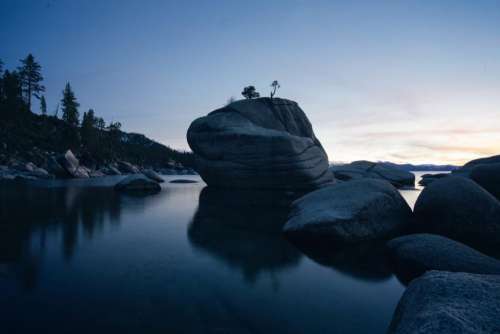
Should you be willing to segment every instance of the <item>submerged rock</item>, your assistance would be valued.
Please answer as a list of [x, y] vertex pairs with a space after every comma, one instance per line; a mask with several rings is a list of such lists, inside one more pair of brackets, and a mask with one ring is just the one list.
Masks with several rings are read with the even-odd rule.
[[399, 237], [388, 242], [387, 247], [396, 273], [404, 282], [408, 282], [413, 279], [421, 275], [426, 271], [435, 270], [457, 272], [465, 272], [483, 274], [493, 274], [500, 275], [500, 261], [479, 252], [463, 244], [441, 236], [430, 234], [415, 234], [406, 236]]
[[396, 187], [402, 187], [407, 186], [414, 187], [415, 183], [415, 178], [414, 174], [384, 163], [377, 163], [363, 160], [361, 161], [355, 161], [349, 164], [341, 165], [334, 165], [329, 168], [333, 173], [336, 179], [345, 181], [366, 178], [382, 179], [388, 181]]
[[157, 182], [162, 183], [164, 182], [164, 179], [158, 174], [153, 170], [151, 169], [145, 169], [142, 171], [142, 175], [143, 174], [149, 178]]
[[470, 172], [470, 178], [480, 185], [498, 199], [500, 200], [500, 163], [493, 163], [489, 164], [481, 164], [474, 167], [472, 169]]
[[176, 180], [171, 180], [169, 183], [196, 183], [199, 181], [187, 179], [174, 179]]
[[387, 181], [372, 179], [361, 179], [322, 188], [306, 195], [293, 203], [288, 222], [284, 227], [284, 232], [289, 236], [295, 239], [313, 240], [318, 239], [328, 241], [334, 244], [338, 243], [347, 244], [370, 240], [382, 239], [395, 236], [403, 232], [409, 224], [412, 214], [411, 209], [397, 190]]
[[195, 155], [197, 170], [205, 182], [210, 186], [241, 188], [302, 189], [311, 189], [332, 182], [333, 178], [328, 169], [328, 158], [320, 142], [315, 136], [311, 125], [305, 114], [295, 102], [289, 100], [276, 98], [260, 98], [237, 101], [195, 120], [190, 126], [187, 133], [187, 140]]
[[158, 192], [161, 190], [161, 186], [155, 181], [154, 181], [142, 174], [134, 174], [127, 177], [115, 185], [115, 190], [126, 191], [137, 191], [154, 192]]
[[500, 202], [475, 182], [467, 178], [451, 176], [435, 181], [423, 190], [416, 202], [414, 211], [416, 223], [416, 229], [421, 232], [428, 232], [442, 235], [478, 248], [488, 253], [487, 248], [497, 248], [500, 243]]
[[422, 334], [433, 333], [454, 334], [458, 333], [479, 334], [500, 333], [500, 276], [432, 271], [413, 281], [405, 292], [398, 305], [387, 333], [394, 334]]

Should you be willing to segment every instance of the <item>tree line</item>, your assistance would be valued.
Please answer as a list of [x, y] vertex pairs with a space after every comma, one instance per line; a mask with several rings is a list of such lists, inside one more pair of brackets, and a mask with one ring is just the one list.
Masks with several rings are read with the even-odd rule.
[[[13, 70], [4, 69], [4, 64], [0, 59], [0, 122], [15, 123], [22, 127], [30, 116], [34, 116], [32, 110], [32, 103], [35, 99], [39, 101], [41, 117], [50, 120], [59, 119], [66, 125], [55, 130], [63, 132], [62, 137], [69, 148], [94, 155], [96, 158], [108, 160], [112, 159], [120, 143], [121, 122], [111, 122], [107, 125], [103, 118], [96, 116], [93, 109], [89, 109], [80, 120], [79, 104], [70, 82], [65, 84], [60, 102], [52, 115], [48, 115], [46, 98], [43, 94], [46, 90], [43, 84], [42, 66], [35, 60], [34, 55], [30, 54], [20, 61], [19, 66]], [[61, 109], [61, 118], [59, 118], [59, 109]]]

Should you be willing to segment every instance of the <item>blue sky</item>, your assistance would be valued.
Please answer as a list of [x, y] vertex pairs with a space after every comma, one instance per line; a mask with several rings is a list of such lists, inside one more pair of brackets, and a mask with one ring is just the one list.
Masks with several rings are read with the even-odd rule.
[[264, 96], [270, 91], [269, 84], [276, 79], [282, 84], [278, 96], [296, 100], [308, 115], [331, 160], [344, 161], [363, 159], [421, 163], [461, 163], [476, 157], [500, 153], [500, 1], [271, 1], [152, 1], [0, 0], [0, 57], [9, 69], [17, 66], [18, 60], [31, 51], [43, 66], [49, 112], [55, 109], [66, 81], [70, 81], [81, 104], [81, 113], [91, 107], [107, 121], [121, 121], [125, 130], [139, 132], [175, 148], [186, 149], [185, 131], [193, 119], [223, 105], [231, 96], [238, 97], [243, 86], [253, 83]]

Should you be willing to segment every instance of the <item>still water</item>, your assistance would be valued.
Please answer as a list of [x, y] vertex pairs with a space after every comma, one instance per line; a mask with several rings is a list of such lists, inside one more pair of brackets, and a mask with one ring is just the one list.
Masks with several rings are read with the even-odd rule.
[[[382, 248], [377, 246], [337, 251], [326, 254], [298, 248], [280, 236], [280, 229], [286, 218], [286, 211], [269, 209], [276, 206], [273, 196], [207, 189], [198, 177], [190, 177], [201, 182], [189, 184], [173, 184], [166, 182], [161, 193], [148, 196], [133, 196], [117, 193], [108, 187], [84, 187], [79, 181], [54, 183], [50, 188], [0, 182], [0, 329], [2, 333], [102, 333], [384, 333], [405, 287], [392, 275], [385, 262]], [[410, 203], [415, 200], [419, 190], [402, 191]]]

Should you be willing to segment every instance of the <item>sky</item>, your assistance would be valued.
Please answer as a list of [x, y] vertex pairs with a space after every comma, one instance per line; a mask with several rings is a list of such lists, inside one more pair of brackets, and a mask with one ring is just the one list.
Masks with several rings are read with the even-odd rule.
[[70, 82], [81, 105], [80, 113], [92, 108], [107, 121], [121, 121], [123, 130], [141, 133], [173, 148], [187, 149], [186, 130], [194, 119], [224, 105], [230, 97], [240, 98], [243, 86], [254, 85], [262, 95], [269, 95], [272, 80], [278, 80], [282, 84], [277, 96], [296, 100], [308, 116], [331, 161], [351, 161], [360, 159], [418, 163], [459, 164], [475, 158], [500, 153], [500, 1], [426, 1], [319, 1], [309, 0], [297, 1], [179, 0], [175, 1], [133, 0], [0, 0], [0, 57], [9, 69], [15, 68], [28, 53], [32, 53], [42, 66], [49, 113], [55, 110], [66, 82]]

